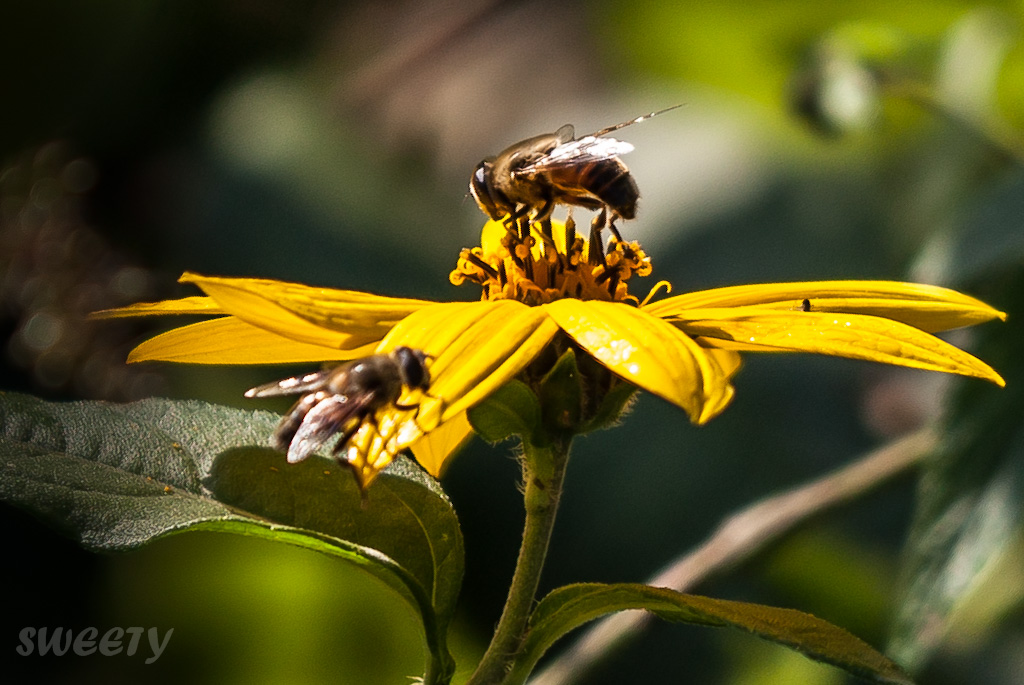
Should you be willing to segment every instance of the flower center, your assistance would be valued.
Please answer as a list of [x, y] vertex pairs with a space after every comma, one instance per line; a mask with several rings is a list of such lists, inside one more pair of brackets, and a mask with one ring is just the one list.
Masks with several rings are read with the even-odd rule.
[[589, 242], [577, 235], [571, 215], [565, 223], [555, 222], [535, 224], [532, 234], [526, 218], [509, 227], [493, 222], [485, 227], [480, 247], [462, 249], [456, 268], [448, 277], [455, 286], [469, 281], [482, 287], [482, 300], [514, 299], [532, 306], [567, 298], [626, 302], [638, 306], [639, 299], [628, 293], [627, 283], [634, 275], [643, 277], [651, 274], [651, 261], [637, 241], [623, 242], [611, 236], [606, 253], [601, 247], [600, 233], [592, 230]]

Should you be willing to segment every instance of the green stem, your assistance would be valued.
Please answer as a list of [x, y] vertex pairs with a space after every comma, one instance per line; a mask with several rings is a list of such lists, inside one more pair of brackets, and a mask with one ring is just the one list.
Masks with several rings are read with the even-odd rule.
[[523, 440], [523, 454], [524, 499], [526, 515], [522, 542], [512, 582], [503, 612], [491, 642], [476, 670], [465, 685], [491, 685], [504, 682], [521, 648], [527, 629], [555, 520], [565, 474], [570, 444], [569, 440], [540, 447]]

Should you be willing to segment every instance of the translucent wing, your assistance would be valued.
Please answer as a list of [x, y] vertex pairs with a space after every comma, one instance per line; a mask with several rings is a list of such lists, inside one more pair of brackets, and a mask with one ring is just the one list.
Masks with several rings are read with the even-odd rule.
[[[292, 464], [304, 460], [334, 435], [340, 433], [342, 442], [347, 439], [347, 433], [354, 428], [354, 424], [361, 420], [374, 399], [374, 393], [366, 393], [356, 396], [330, 395], [318, 402], [308, 410], [288, 444], [287, 461]], [[286, 437], [283, 435], [277, 435], [279, 440]]]
[[572, 140], [557, 146], [541, 158], [514, 171], [512, 175], [519, 176], [532, 175], [548, 169], [560, 168], [609, 159], [632, 151], [635, 147], [630, 143], [611, 138], [605, 138], [593, 136], [586, 136], [577, 140]]
[[245, 391], [244, 396], [248, 398], [281, 396], [286, 395], [314, 392], [323, 388], [327, 380], [336, 369], [328, 369], [296, 376], [258, 386]]
[[641, 122], [659, 115], [673, 110], [683, 106], [682, 103], [667, 108], [636, 117], [634, 119], [610, 126], [589, 135], [596, 137], [602, 136], [619, 129]]

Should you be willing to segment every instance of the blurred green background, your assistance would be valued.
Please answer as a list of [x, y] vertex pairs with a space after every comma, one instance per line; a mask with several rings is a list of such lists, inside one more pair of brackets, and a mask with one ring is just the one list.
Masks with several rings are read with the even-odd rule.
[[[573, 122], [582, 133], [682, 102], [685, 107], [619, 133], [637, 147], [626, 159], [643, 193], [640, 215], [621, 229], [652, 253], [656, 279], [670, 279], [677, 292], [734, 283], [842, 278], [920, 280], [959, 287], [1011, 312], [1021, 293], [992, 285], [992, 275], [1020, 267], [1024, 180], [1018, 142], [1024, 126], [1024, 6], [1019, 2], [595, 2], [357, 2], [241, 0], [155, 2], [6, 0], [0, 7], [0, 112], [0, 330], [4, 336], [3, 387], [49, 398], [126, 400], [156, 394], [249, 407], [243, 389], [292, 373], [293, 369], [127, 368], [122, 359], [134, 343], [171, 323], [90, 323], [84, 312], [139, 300], [194, 294], [173, 282], [182, 271], [285, 279], [400, 296], [474, 300], [477, 293], [447, 283], [459, 249], [473, 244], [484, 219], [465, 190], [474, 164], [517, 140]], [[11, 668], [40, 682], [395, 683], [417, 673], [423, 659], [415, 619], [384, 587], [333, 560], [259, 541], [203, 533], [173, 537], [129, 556], [88, 555], [19, 512], [6, 509], [7, 656], [23, 626], [174, 628], [167, 652], [152, 666], [137, 657], [14, 658]], [[619, 429], [580, 440], [543, 589], [574, 581], [641, 581], [705, 538], [721, 519], [748, 502], [823, 474], [938, 414], [950, 379], [834, 359], [766, 355], [747, 359], [732, 408], [706, 428], [692, 428], [678, 409], [645, 395]], [[751, 562], [696, 589], [703, 594], [793, 607], [818, 614], [882, 648], [893, 617], [903, 545], [915, 509], [916, 479], [909, 475], [801, 529]], [[463, 523], [469, 559], [456, 643], [465, 666], [481, 651], [501, 608], [517, 550], [521, 521], [517, 468], [508, 445], [491, 448], [476, 442], [454, 463], [444, 481]], [[735, 685], [844, 683], [842, 673], [738, 634], [659, 624], [585, 680], [589, 683], [692, 682]], [[969, 607], [922, 672], [921, 683], [1020, 683], [1024, 677], [1024, 623], [1020, 533], [995, 574], [979, 575]], [[877, 87], [881, 63], [893, 93]]]

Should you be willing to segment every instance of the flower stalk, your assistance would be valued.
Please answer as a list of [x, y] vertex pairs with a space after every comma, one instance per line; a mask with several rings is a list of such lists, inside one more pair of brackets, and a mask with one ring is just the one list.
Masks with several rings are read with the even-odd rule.
[[567, 466], [571, 440], [554, 440], [541, 446], [524, 439], [522, 459], [524, 503], [526, 515], [522, 542], [507, 600], [493, 638], [475, 672], [466, 685], [481, 685], [505, 682], [525, 638], [558, 509]]

